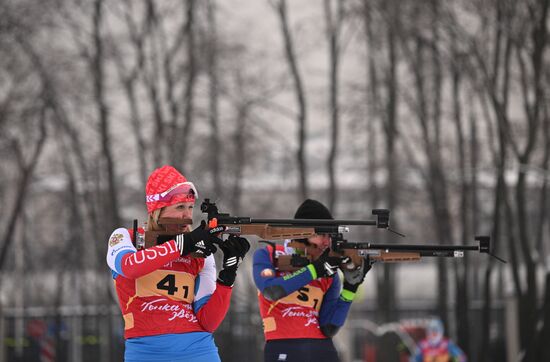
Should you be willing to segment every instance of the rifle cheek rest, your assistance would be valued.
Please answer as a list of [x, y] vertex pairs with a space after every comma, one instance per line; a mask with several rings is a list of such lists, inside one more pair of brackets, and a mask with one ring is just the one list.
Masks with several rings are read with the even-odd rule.
[[286, 296], [287, 294], [283, 287], [276, 285], [272, 286], [270, 286], [265, 288], [262, 293], [265, 298], [270, 301], [276, 301]]
[[332, 324], [328, 324], [326, 325], [320, 326], [321, 331], [325, 336], [330, 338], [337, 334], [338, 330], [339, 332], [340, 327]]

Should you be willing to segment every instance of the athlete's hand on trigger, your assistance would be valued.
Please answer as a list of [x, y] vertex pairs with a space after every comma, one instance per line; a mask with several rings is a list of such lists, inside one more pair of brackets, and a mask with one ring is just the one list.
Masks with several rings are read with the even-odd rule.
[[318, 278], [322, 277], [333, 276], [337, 271], [339, 265], [348, 261], [349, 257], [339, 256], [333, 256], [329, 255], [331, 249], [327, 248], [316, 260], [311, 263], [311, 264], [315, 269]]
[[345, 268], [339, 268], [342, 270], [344, 277], [344, 289], [354, 292], [356, 292], [360, 284], [362, 284], [364, 280], [366, 275], [372, 266], [368, 257], [363, 258], [362, 263], [360, 267], [352, 270]]
[[225, 230], [225, 226], [220, 226], [210, 229], [206, 228], [206, 221], [201, 221], [200, 225], [189, 233], [180, 234], [176, 236], [176, 244], [181, 255], [184, 256], [192, 253], [196, 253], [206, 257], [218, 251], [214, 244], [223, 242], [216, 235]]

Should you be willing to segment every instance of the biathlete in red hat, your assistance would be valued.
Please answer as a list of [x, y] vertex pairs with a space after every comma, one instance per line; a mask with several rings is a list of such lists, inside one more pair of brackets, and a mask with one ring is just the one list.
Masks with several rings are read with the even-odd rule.
[[[171, 225], [175, 235], [174, 239], [152, 247], [137, 251], [132, 242], [132, 231], [123, 228], [115, 229], [109, 240], [107, 263], [111, 270], [125, 326], [125, 362], [131, 362], [184, 362], [221, 361], [212, 334], [224, 319], [229, 306], [231, 293], [238, 266], [251, 246], [245, 238], [231, 236], [222, 243], [218, 236], [220, 228], [209, 230], [203, 221], [200, 226], [191, 231], [189, 225]], [[148, 213], [147, 229], [152, 230], [161, 230], [158, 224], [159, 218], [191, 219], [197, 193], [195, 186], [172, 166], [163, 166], [150, 174], [146, 187], [146, 202]], [[216, 243], [223, 252], [223, 266], [217, 277], [213, 253], [217, 252]], [[204, 257], [192, 257], [190, 253], [200, 254]]]
[[[315, 258], [312, 263], [292, 273], [278, 271], [274, 266], [272, 246], [256, 250], [253, 259], [253, 274], [255, 283], [260, 292], [258, 298], [266, 342], [264, 350], [264, 362], [282, 361], [291, 362], [339, 362], [338, 354], [331, 339], [344, 323], [356, 292], [371, 266], [364, 262], [362, 267], [354, 271], [343, 270], [344, 279], [343, 288], [337, 271], [342, 262], [343, 257], [333, 257], [328, 255], [331, 239], [329, 235], [318, 235], [307, 239], [297, 240], [306, 244], [307, 252]], [[295, 215], [295, 219], [332, 219], [332, 215], [324, 205], [317, 201], [309, 199], [300, 205]], [[288, 240], [284, 246], [276, 245], [276, 254], [281, 255], [295, 253], [292, 248], [287, 247]]]

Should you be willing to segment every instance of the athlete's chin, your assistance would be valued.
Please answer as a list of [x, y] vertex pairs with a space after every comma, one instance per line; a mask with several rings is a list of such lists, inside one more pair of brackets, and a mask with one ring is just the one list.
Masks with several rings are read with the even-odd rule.
[[310, 255], [314, 258], [312, 259], [317, 260], [320, 256], [323, 253], [321, 252], [310, 252]]

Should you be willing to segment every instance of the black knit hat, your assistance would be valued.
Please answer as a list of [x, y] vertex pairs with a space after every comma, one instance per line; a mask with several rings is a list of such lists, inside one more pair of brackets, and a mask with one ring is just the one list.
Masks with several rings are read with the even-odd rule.
[[296, 219], [333, 219], [333, 218], [329, 210], [323, 204], [318, 201], [310, 199], [306, 199], [298, 208], [294, 217]]

